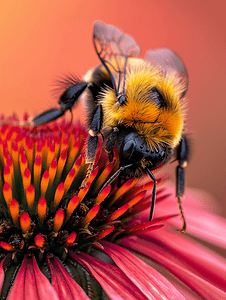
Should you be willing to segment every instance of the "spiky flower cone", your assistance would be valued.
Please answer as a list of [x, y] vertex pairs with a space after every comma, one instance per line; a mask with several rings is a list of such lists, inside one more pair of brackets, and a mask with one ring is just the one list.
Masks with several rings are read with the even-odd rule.
[[[184, 299], [181, 293], [161, 274], [117, 244], [121, 243], [124, 247], [143, 254], [172, 271], [153, 244], [150, 250], [146, 245], [147, 241], [161, 240], [155, 243], [161, 247], [162, 237], [161, 233], [165, 233], [162, 226], [175, 217], [175, 213], [166, 212], [152, 221], [147, 221], [153, 183], [147, 180], [140, 182], [136, 179], [131, 179], [117, 186], [117, 179], [110, 185], [106, 185], [108, 178], [117, 170], [119, 162], [116, 153], [113, 161], [109, 162], [107, 156], [102, 147], [99, 147], [94, 167], [89, 177], [86, 177], [88, 167], [85, 163], [86, 131], [79, 125], [68, 124], [63, 121], [33, 129], [26, 127], [14, 126], [12, 121], [0, 126], [0, 165], [1, 169], [0, 182], [1, 191], [0, 196], [0, 279], [1, 299], [100, 299], [109, 297], [113, 299], [163, 299]], [[162, 176], [158, 181], [157, 205], [170, 197], [167, 190], [161, 186]], [[175, 274], [189, 286], [189, 282], [179, 274]], [[217, 286], [220, 296], [225, 295], [222, 289]], [[196, 293], [202, 295], [198, 289], [190, 285]], [[177, 232], [169, 240], [179, 235], [181, 239], [182, 234]], [[169, 232], [163, 239], [170, 237]], [[143, 235], [143, 243], [139, 238]]]

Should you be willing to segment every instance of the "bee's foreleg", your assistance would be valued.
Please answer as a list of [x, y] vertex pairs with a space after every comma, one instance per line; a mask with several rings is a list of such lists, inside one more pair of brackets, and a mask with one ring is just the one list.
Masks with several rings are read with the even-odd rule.
[[185, 233], [186, 229], [186, 222], [183, 211], [181, 201], [184, 195], [185, 179], [185, 174], [184, 169], [187, 165], [189, 148], [187, 139], [185, 135], [182, 135], [182, 137], [180, 143], [178, 147], [177, 158], [179, 164], [176, 170], [176, 196], [178, 200], [178, 204], [180, 213], [183, 220], [183, 226], [181, 230], [181, 232]]
[[90, 136], [88, 142], [87, 147], [86, 160], [86, 164], [89, 164], [89, 166], [87, 170], [86, 178], [84, 180], [82, 184], [82, 188], [83, 187], [86, 185], [86, 181], [89, 177], [93, 169], [93, 166], [95, 161], [96, 153], [98, 145], [98, 135], [100, 132], [102, 125], [103, 120], [102, 107], [101, 105], [98, 105], [93, 115], [89, 131]]
[[86, 157], [86, 163], [89, 164], [93, 164], [95, 160], [96, 152], [98, 145], [98, 136], [90, 136], [88, 141]]
[[97, 136], [100, 132], [102, 125], [103, 121], [103, 117], [102, 106], [100, 105], [99, 104], [94, 112], [90, 126], [89, 130], [89, 134], [92, 136]]
[[156, 195], [156, 188], [157, 182], [154, 176], [150, 170], [149, 171], [148, 166], [146, 169], [148, 173], [152, 180], [153, 180], [154, 184], [152, 192], [152, 197], [150, 211], [149, 217], [149, 221], [151, 221], [153, 217], [155, 203]]
[[119, 131], [117, 127], [116, 127], [114, 128], [113, 128], [111, 132], [109, 134], [106, 141], [105, 149], [108, 154], [109, 161], [112, 161], [113, 159], [113, 150], [115, 146], [117, 139], [118, 135], [118, 131]]
[[93, 165], [95, 160], [98, 143], [98, 135], [100, 132], [102, 125], [103, 119], [102, 106], [100, 105], [98, 105], [93, 115], [93, 116], [89, 130], [90, 137], [89, 138], [87, 148], [86, 163], [89, 164]]

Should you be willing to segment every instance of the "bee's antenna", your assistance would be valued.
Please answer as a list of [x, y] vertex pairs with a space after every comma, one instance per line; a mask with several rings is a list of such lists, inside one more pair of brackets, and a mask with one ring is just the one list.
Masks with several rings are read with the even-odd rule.
[[133, 164], [128, 164], [130, 165], [122, 166], [107, 180], [107, 181], [103, 186], [100, 191], [99, 194], [102, 192], [105, 187], [109, 185], [119, 176], [120, 172], [127, 168], [131, 167]]

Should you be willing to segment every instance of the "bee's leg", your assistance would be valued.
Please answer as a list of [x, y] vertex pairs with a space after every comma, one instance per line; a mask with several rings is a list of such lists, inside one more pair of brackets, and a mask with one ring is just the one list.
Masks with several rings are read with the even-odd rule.
[[50, 109], [37, 116], [33, 119], [32, 118], [31, 125], [34, 127], [36, 127], [47, 123], [53, 121], [62, 116], [65, 112], [65, 110], [61, 109]]
[[183, 220], [183, 226], [181, 230], [182, 233], [185, 233], [186, 229], [186, 222], [183, 211], [181, 201], [184, 195], [185, 177], [184, 169], [187, 165], [188, 159], [188, 155], [189, 149], [187, 140], [185, 135], [182, 135], [182, 137], [180, 143], [178, 147], [177, 158], [179, 164], [176, 170], [176, 196], [178, 200], [178, 204], [180, 213]]
[[59, 103], [64, 110], [71, 109], [73, 106], [80, 98], [79, 98], [85, 90], [87, 86], [90, 83], [84, 82], [79, 82], [70, 87], [62, 94], [58, 103]]
[[89, 134], [92, 136], [97, 136], [100, 132], [102, 125], [103, 121], [103, 117], [102, 106], [100, 105], [99, 104], [94, 112], [90, 126], [89, 130]]
[[109, 161], [111, 162], [113, 159], [113, 150], [115, 146], [117, 140], [118, 132], [119, 131], [117, 127], [115, 127], [108, 135], [107, 141], [106, 142], [105, 149], [108, 154]]
[[102, 106], [100, 105], [98, 105], [93, 115], [89, 131], [90, 136], [88, 142], [87, 148], [86, 163], [89, 164], [90, 164], [88, 169], [87, 176], [88, 178], [93, 168], [94, 160], [95, 162], [96, 153], [98, 145], [98, 135], [100, 132], [102, 125], [103, 119]]
[[70, 123], [72, 124], [73, 120], [73, 112], [71, 108], [69, 110], [71, 114], [71, 119]]
[[121, 171], [125, 170], [125, 169], [130, 167], [134, 165], [132, 164], [127, 164], [129, 165], [122, 166], [107, 180], [108, 181], [104, 183], [106, 184], [104, 184], [99, 192], [99, 195], [103, 190], [103, 189], [109, 185], [118, 177], [121, 172]]
[[71, 111], [71, 123], [73, 117], [71, 109], [75, 103], [76, 102], [77, 102], [80, 96], [84, 91], [86, 88], [88, 84], [87, 82], [83, 82], [73, 85], [65, 91], [61, 97], [59, 103], [61, 107], [59, 108], [61, 109], [51, 109], [44, 112], [40, 114], [31, 120], [31, 125], [35, 127], [45, 124], [46, 124], [57, 119], [63, 115], [68, 109]]
[[150, 211], [149, 217], [149, 221], [151, 221], [153, 217], [155, 203], [156, 195], [156, 188], [157, 182], [154, 176], [150, 170], [149, 171], [148, 166], [146, 169], [148, 173], [152, 180], [153, 180], [154, 184], [152, 192], [152, 197]]

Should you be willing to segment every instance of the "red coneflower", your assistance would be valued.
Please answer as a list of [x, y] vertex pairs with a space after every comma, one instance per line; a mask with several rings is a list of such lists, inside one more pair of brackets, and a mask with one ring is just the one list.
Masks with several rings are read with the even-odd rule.
[[[0, 281], [1, 299], [135, 299], [208, 299], [226, 299], [226, 260], [179, 232], [174, 224], [178, 211], [171, 211], [173, 197], [169, 193], [170, 189], [163, 185], [164, 177], [158, 178], [158, 187], [155, 217], [152, 221], [148, 221], [149, 208], [151, 199], [150, 193], [153, 183], [145, 180], [130, 179], [117, 188], [117, 180], [103, 189], [103, 185], [118, 167], [117, 154], [113, 161], [109, 162], [106, 154], [100, 146], [93, 170], [87, 179], [87, 167], [85, 160], [85, 141], [87, 134], [79, 124], [74, 125], [64, 122], [56, 122], [34, 129], [12, 125], [15, 117], [8, 122], [0, 126], [0, 165], [1, 169], [0, 184], [1, 188], [0, 197]], [[188, 233], [195, 234], [201, 222], [204, 229], [207, 222], [220, 221], [215, 216], [198, 208], [194, 205], [187, 214], [188, 226]], [[223, 240], [219, 234], [199, 228], [197, 236], [214, 242]], [[196, 210], [195, 222], [200, 222], [192, 227], [189, 223]], [[225, 228], [226, 223], [223, 219], [221, 224], [214, 223], [218, 227]], [[138, 254], [139, 258], [127, 250]], [[188, 195], [189, 200], [192, 201], [192, 197]], [[154, 269], [160, 267], [160, 272]], [[210, 217], [207, 221], [206, 216]]]

